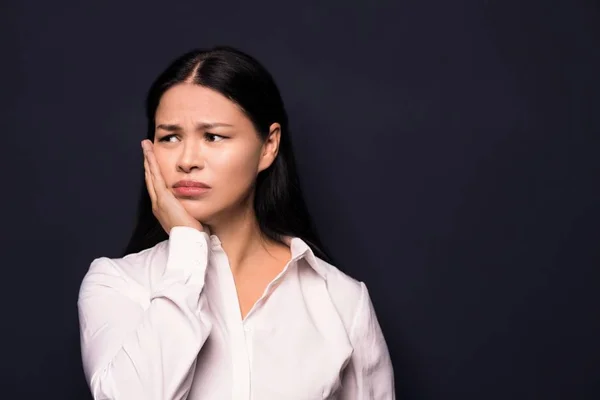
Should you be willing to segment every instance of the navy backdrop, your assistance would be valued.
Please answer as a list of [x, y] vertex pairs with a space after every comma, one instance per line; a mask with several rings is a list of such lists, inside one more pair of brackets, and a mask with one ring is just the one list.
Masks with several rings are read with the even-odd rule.
[[317, 227], [340, 269], [368, 283], [393, 359], [400, 399], [600, 399], [600, 272], [599, 108], [600, 104], [599, 5], [592, 1], [449, 1], [443, 0], [256, 2], [61, 1], [3, 0], [0, 6], [2, 156], [0, 162], [2, 177], [2, 398], [90, 399], [81, 368], [76, 303], [80, 282], [93, 257], [117, 255], [131, 233], [142, 169], [139, 141], [144, 137], [143, 97], [153, 78], [173, 57], [191, 48], [227, 44], [241, 48], [263, 61], [277, 79], [289, 111], [303, 187]]

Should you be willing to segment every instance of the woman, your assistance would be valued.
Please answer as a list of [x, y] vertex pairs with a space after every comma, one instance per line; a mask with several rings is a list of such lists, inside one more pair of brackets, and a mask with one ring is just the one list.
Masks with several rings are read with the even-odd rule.
[[123, 258], [95, 258], [82, 283], [78, 301], [83, 363], [87, 380], [95, 399], [143, 400], [160, 399], [256, 399], [395, 399], [392, 365], [365, 283], [350, 278], [328, 262], [311, 225], [298, 183], [284, 106], [270, 74], [252, 57], [226, 46], [206, 51], [191, 51], [173, 62], [151, 87], [147, 100], [148, 136], [142, 143], [144, 157], [145, 183], [138, 224]]

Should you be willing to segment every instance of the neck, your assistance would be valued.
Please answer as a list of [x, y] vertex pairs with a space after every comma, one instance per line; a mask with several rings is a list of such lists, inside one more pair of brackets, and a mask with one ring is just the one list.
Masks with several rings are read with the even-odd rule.
[[243, 210], [234, 214], [208, 225], [210, 232], [218, 237], [225, 252], [228, 258], [232, 272], [237, 273], [241, 272], [245, 265], [252, 265], [252, 259], [264, 253], [272, 245], [271, 241], [264, 237], [259, 227], [257, 219], [252, 207], [247, 207]]

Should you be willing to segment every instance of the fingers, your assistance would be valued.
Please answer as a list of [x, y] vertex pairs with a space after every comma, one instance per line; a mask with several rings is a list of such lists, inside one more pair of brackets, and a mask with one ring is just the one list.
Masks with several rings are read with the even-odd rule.
[[144, 148], [144, 171], [146, 186], [154, 208], [156, 204], [157, 197], [156, 192], [154, 188], [153, 182], [151, 174], [149, 170], [149, 166], [148, 161], [146, 155], [146, 151]]
[[144, 164], [145, 180], [149, 195], [152, 202], [152, 212], [162, 227], [165, 232], [170, 233], [170, 229], [174, 226], [189, 226], [202, 231], [202, 226], [199, 221], [192, 217], [175, 197], [168, 189], [160, 171], [160, 169], [153, 150], [153, 145], [151, 141], [146, 139], [141, 142], [144, 155]]
[[166, 189], [166, 184], [164, 181], [154, 154], [152, 144], [148, 141], [146, 141], [145, 148], [145, 153], [147, 162], [149, 167], [149, 171], [153, 182], [153, 186], [155, 190], [158, 196], [162, 191]]

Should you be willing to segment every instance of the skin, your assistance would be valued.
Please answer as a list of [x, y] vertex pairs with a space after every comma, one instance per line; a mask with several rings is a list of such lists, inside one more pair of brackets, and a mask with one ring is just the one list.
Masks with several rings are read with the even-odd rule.
[[[272, 280], [281, 272], [291, 257], [290, 249], [285, 245], [267, 239], [261, 234], [253, 208], [254, 190], [257, 174], [272, 165], [278, 152], [281, 131], [278, 123], [272, 123], [267, 139], [261, 139], [250, 120], [237, 105], [216, 91], [190, 83], [183, 83], [170, 88], [162, 97], [155, 115], [155, 138], [153, 143], [148, 140], [142, 142], [148, 191], [153, 203], [154, 212], [163, 227], [168, 233], [172, 226], [189, 226], [218, 236], [227, 255], [236, 286], [242, 319], [244, 318]], [[193, 197], [178, 195], [172, 185], [181, 180], [193, 180], [203, 182], [211, 187], [207, 192]]]

